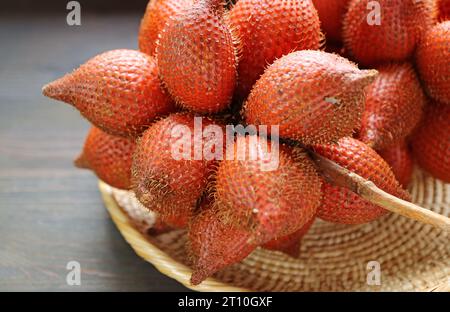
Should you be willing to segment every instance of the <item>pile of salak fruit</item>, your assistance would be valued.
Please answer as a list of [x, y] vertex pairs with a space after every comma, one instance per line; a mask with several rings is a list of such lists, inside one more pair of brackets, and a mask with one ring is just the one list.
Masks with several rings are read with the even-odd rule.
[[[82, 153], [75, 163], [78, 167], [92, 169], [99, 178], [115, 188], [132, 190], [143, 205], [157, 214], [160, 230], [187, 228], [189, 240], [186, 247], [192, 261], [193, 272], [191, 282], [196, 285], [222, 268], [242, 260], [258, 247], [284, 252], [294, 257], [298, 254], [300, 241], [316, 218], [340, 224], [361, 224], [375, 220], [389, 212], [360, 197], [348, 189], [334, 185], [320, 174], [309, 153], [314, 152], [361, 176], [392, 195], [409, 200], [406, 188], [410, 182], [414, 161], [437, 179], [450, 182], [450, 18], [450, 1], [421, 0], [242, 0], [225, 3], [219, 0], [152, 0], [148, 5], [139, 30], [139, 50], [113, 50], [95, 56], [77, 69], [42, 88], [44, 95], [73, 105], [93, 124]], [[230, 138], [227, 125], [239, 125], [248, 132], [235, 130]]]

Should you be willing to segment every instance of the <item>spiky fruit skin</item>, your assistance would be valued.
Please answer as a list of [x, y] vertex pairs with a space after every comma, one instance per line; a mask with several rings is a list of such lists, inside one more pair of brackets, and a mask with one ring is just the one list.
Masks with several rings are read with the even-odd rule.
[[[343, 22], [343, 36], [345, 45], [360, 65], [371, 66], [389, 61], [403, 61], [409, 58], [412, 54], [420, 38], [423, 34], [435, 21], [435, 14], [433, 10], [433, 6], [429, 0], [422, 1], [400, 0], [381, 0], [374, 2], [367, 0], [351, 0]], [[378, 8], [379, 4], [380, 16], [379, 24], [374, 24], [374, 13]]]
[[327, 39], [334, 42], [342, 42], [342, 20], [348, 6], [349, 0], [312, 0], [314, 5], [318, 12], [322, 28], [325, 34]]
[[423, 168], [435, 177], [444, 181], [450, 184], [450, 105], [439, 103], [436, 102], [429, 106], [425, 117], [420, 127], [415, 133], [412, 140], [413, 153], [419, 164]]
[[423, 38], [418, 47], [416, 54], [416, 60], [417, 66], [421, 79], [423, 80], [425, 89], [430, 97], [439, 102], [450, 105], [450, 27], [450, 21], [445, 21], [434, 26]]
[[264, 249], [278, 251], [282, 252], [294, 258], [298, 258], [300, 251], [300, 247], [301, 241], [304, 235], [308, 232], [315, 220], [315, 218], [313, 218], [300, 229], [293, 233], [273, 240], [267, 243], [262, 246]]
[[[301, 149], [282, 146], [278, 148], [261, 137], [253, 136], [242, 137], [238, 136], [234, 145], [234, 156], [234, 160], [224, 160], [220, 164], [216, 174], [215, 189], [215, 198], [219, 213], [224, 222], [240, 227], [252, 233], [252, 240], [258, 244], [263, 244], [275, 238], [291, 234], [299, 229], [312, 219], [321, 199], [321, 181], [310, 159]], [[242, 147], [246, 147], [246, 154], [242, 154]], [[271, 153], [276, 156], [270, 158]], [[258, 156], [252, 158], [251, 154]], [[256, 144], [251, 143], [256, 139]]]
[[318, 14], [311, 0], [239, 0], [229, 13], [229, 21], [239, 41], [240, 58], [239, 56], [237, 96], [244, 100], [254, 84], [263, 73], [266, 67], [282, 56], [294, 51], [308, 49], [316, 50], [320, 48], [322, 39]]
[[[333, 161], [339, 165], [373, 182], [376, 186], [392, 195], [405, 199], [409, 199], [409, 195], [400, 185], [390, 167], [375, 151], [365, 144], [355, 139], [346, 137], [339, 140], [337, 144], [314, 145], [315, 152]], [[318, 208], [317, 216], [323, 220], [335, 223], [348, 224], [360, 224], [372, 221], [386, 214], [388, 211], [363, 199], [348, 189], [333, 185], [325, 181], [322, 186], [323, 198], [322, 205]]]
[[443, 21], [445, 20], [449, 20], [450, 18], [450, 0], [437, 0], [438, 4], [439, 14], [439, 20]]
[[75, 161], [75, 165], [80, 168], [84, 168], [92, 170], [99, 178], [111, 186], [120, 189], [131, 189], [131, 172], [132, 156], [136, 147], [135, 140], [127, 138], [113, 136], [106, 133], [95, 127], [92, 126], [86, 139], [82, 153]]
[[138, 38], [139, 50], [149, 55], [154, 55], [156, 50], [156, 43], [158, 39], [158, 36], [163, 29], [169, 18], [181, 12], [183, 8], [192, 6], [194, 0], [151, 0], [148, 4], [144, 15], [141, 21]]
[[[178, 113], [169, 116], [156, 122], [148, 129], [144, 133], [137, 145], [133, 160], [132, 173], [133, 188], [139, 201], [148, 208], [158, 213], [162, 220], [172, 226], [181, 228], [186, 226], [197, 205], [197, 201], [206, 189], [209, 176], [214, 165], [214, 160], [207, 160], [203, 157], [195, 158], [194, 152], [197, 148], [193, 137], [197, 135], [194, 131], [194, 115], [187, 113]], [[206, 146], [221, 148], [223, 143], [223, 137], [208, 136], [203, 139], [200, 146], [201, 150]], [[198, 130], [204, 129], [215, 124], [211, 119], [202, 118], [202, 126]], [[188, 157], [182, 158], [182, 154], [174, 154], [181, 151], [182, 146], [186, 147]]]
[[381, 157], [389, 164], [398, 182], [406, 189], [411, 181], [413, 169], [413, 161], [411, 152], [406, 142], [402, 142], [395, 145], [385, 149], [378, 152]]
[[230, 104], [236, 83], [237, 68], [237, 58], [232, 35], [230, 29], [223, 19], [223, 6], [216, 4], [220, 0], [198, 0], [194, 5], [171, 18], [162, 31], [157, 49], [157, 55], [160, 75], [167, 88], [180, 106], [189, 110], [200, 113], [215, 113], [226, 109]]
[[139, 135], [147, 128], [151, 121], [160, 115], [167, 114], [174, 110], [174, 103], [162, 88], [158, 76], [158, 71], [155, 59], [141, 52], [132, 50], [113, 50], [101, 54], [91, 59], [73, 72], [43, 87], [43, 94], [51, 98], [71, 104], [95, 126], [112, 135], [135, 137]]
[[365, 110], [363, 114], [361, 129], [359, 135], [359, 139], [376, 150], [384, 149], [405, 139], [414, 129], [421, 120], [426, 102], [426, 97], [422, 90], [419, 80], [411, 63], [387, 64], [378, 68], [379, 75], [372, 84], [367, 87]]
[[375, 79], [377, 72], [373, 70], [363, 71], [346, 59], [339, 56], [321, 51], [305, 50], [291, 53], [277, 60], [268, 68], [255, 85], [244, 106], [243, 114], [248, 124], [259, 125], [279, 125], [280, 137], [297, 140], [307, 145], [335, 141], [342, 137], [351, 135], [360, 125], [362, 113], [364, 109], [364, 88]]
[[208, 207], [203, 209], [200, 213], [193, 218], [189, 226], [188, 238], [189, 240], [189, 250], [194, 261], [194, 269], [191, 278], [191, 284], [197, 285], [216, 272], [230, 265], [241, 261], [247, 257], [257, 246], [250, 242], [250, 237], [249, 233], [235, 226], [223, 223], [219, 218], [214, 209]]

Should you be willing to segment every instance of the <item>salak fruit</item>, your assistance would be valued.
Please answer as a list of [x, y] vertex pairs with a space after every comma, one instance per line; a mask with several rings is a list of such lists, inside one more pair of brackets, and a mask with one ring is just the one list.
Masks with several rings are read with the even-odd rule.
[[403, 188], [407, 188], [412, 178], [413, 166], [412, 154], [407, 143], [403, 141], [383, 150], [378, 152], [381, 157], [389, 164], [397, 180], [403, 187]]
[[131, 171], [132, 157], [136, 147], [135, 139], [118, 137], [108, 134], [95, 127], [91, 127], [85, 142], [82, 153], [75, 161], [75, 165], [80, 168], [89, 169], [93, 171], [99, 178], [111, 186], [121, 189], [131, 189]]
[[404, 140], [414, 129], [422, 118], [424, 108], [426, 104], [426, 98], [414, 69], [410, 63], [403, 63], [399, 64], [390, 64], [377, 68], [379, 75], [371, 85], [367, 89], [365, 110], [363, 114], [361, 129], [359, 135], [359, 139], [376, 150], [384, 149], [394, 144]]
[[342, 41], [342, 20], [348, 6], [349, 0], [312, 0], [316, 9], [317, 9], [322, 28], [328, 41], [338, 43]]
[[189, 110], [200, 113], [215, 113], [226, 109], [230, 103], [235, 89], [237, 72], [237, 56], [231, 31], [223, 17], [224, 11], [221, 0], [197, 0], [192, 6], [184, 10], [169, 20], [161, 33], [157, 49], [157, 54], [160, 76], [169, 91], [179, 105]]
[[[133, 177], [133, 188], [139, 201], [145, 206], [159, 214], [163, 221], [174, 227], [183, 227], [187, 225], [189, 219], [196, 208], [197, 202], [207, 187], [209, 176], [214, 165], [214, 159], [210, 160], [195, 155], [198, 151], [202, 152], [207, 147], [214, 149], [222, 148], [224, 139], [214, 135], [203, 137], [198, 137], [206, 127], [216, 125], [213, 120], [206, 118], [201, 118], [202, 124], [195, 128], [194, 114], [186, 113], [177, 113], [155, 122], [150, 128], [146, 130], [138, 142], [133, 161], [132, 171]], [[196, 141], [201, 143], [198, 147]]]
[[264, 71], [265, 68], [278, 58], [293, 51], [308, 49], [316, 50], [320, 48], [322, 39], [318, 14], [311, 0], [239, 0], [229, 13], [230, 24], [238, 40], [239, 57], [237, 94], [239, 99], [245, 99], [254, 84]]
[[154, 55], [155, 53], [158, 36], [163, 29], [168, 20], [175, 15], [181, 12], [183, 8], [187, 8], [192, 6], [194, 0], [151, 0], [148, 4], [144, 15], [141, 21], [138, 38], [139, 50], [149, 55]]
[[309, 222], [305, 224], [302, 228], [295, 232], [291, 234], [278, 238], [272, 240], [268, 242], [262, 246], [264, 249], [278, 251], [282, 252], [294, 258], [298, 258], [300, 253], [300, 249], [301, 241], [304, 235], [308, 232], [315, 220], [313, 217]]
[[450, 0], [437, 0], [438, 2], [439, 15], [439, 19], [442, 21], [450, 19]]
[[437, 178], [450, 184], [450, 105], [436, 102], [429, 106], [425, 117], [420, 127], [415, 133], [412, 140], [413, 153], [420, 166]]
[[434, 26], [424, 37], [418, 46], [416, 57], [417, 66], [421, 79], [423, 80], [425, 89], [429, 95], [431, 97], [438, 102], [450, 105], [450, 25], [450, 21], [445, 21]]
[[252, 241], [257, 244], [263, 244], [273, 239], [288, 235], [298, 230], [312, 219], [321, 200], [321, 182], [313, 164], [304, 151], [299, 148], [291, 148], [283, 145], [277, 146], [261, 137], [254, 135], [245, 137], [238, 136], [234, 145], [234, 159], [221, 161], [216, 173], [215, 188], [215, 202], [218, 212], [225, 223], [240, 227], [251, 233]]
[[[400, 185], [390, 167], [376, 152], [365, 144], [355, 139], [346, 136], [335, 143], [314, 146], [315, 152], [326, 158], [372, 182], [381, 189], [397, 197], [408, 200], [409, 195]], [[324, 182], [322, 186], [323, 198], [322, 203], [317, 212], [317, 216], [322, 219], [330, 222], [346, 224], [360, 224], [372, 221], [386, 214], [388, 211], [363, 199], [348, 189]]]
[[239, 262], [248, 256], [257, 246], [250, 242], [250, 237], [249, 233], [242, 229], [232, 225], [223, 223], [219, 218], [211, 204], [202, 204], [200, 212], [194, 216], [189, 226], [188, 237], [188, 250], [194, 263], [194, 267], [191, 279], [192, 285], [197, 285], [216, 272], [232, 264]]
[[364, 109], [364, 88], [374, 80], [377, 75], [377, 70], [361, 70], [354, 64], [342, 57], [321, 51], [305, 50], [291, 53], [277, 60], [268, 68], [257, 82], [243, 107], [243, 114], [248, 124], [257, 125], [279, 125], [279, 133], [282, 138], [297, 140], [306, 145], [336, 141], [342, 137], [352, 135], [355, 129], [360, 127], [362, 113]]
[[161, 115], [167, 114], [174, 110], [174, 103], [162, 88], [158, 76], [158, 71], [155, 59], [141, 52], [132, 50], [112, 50], [99, 55], [91, 59], [76, 70], [55, 81], [44, 86], [43, 92], [45, 96], [71, 104], [85, 117], [93, 124], [104, 131], [114, 135], [135, 137], [142, 133], [150, 124], [152, 120]]
[[376, 1], [366, 0], [351, 0], [347, 12], [344, 17], [343, 26], [343, 36], [344, 42], [350, 53], [362, 66], [371, 66], [388, 61], [403, 61], [409, 58], [413, 53], [420, 38], [426, 30], [432, 26], [436, 18], [431, 1], [427, 0], [422, 1], [406, 0], [380, 0]]

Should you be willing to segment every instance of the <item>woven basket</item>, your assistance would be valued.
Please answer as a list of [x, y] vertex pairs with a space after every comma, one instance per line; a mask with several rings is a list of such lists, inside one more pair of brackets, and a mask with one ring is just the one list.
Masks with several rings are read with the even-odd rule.
[[[192, 286], [189, 281], [191, 272], [185, 250], [186, 235], [185, 231], [175, 231], [155, 236], [146, 234], [154, 221], [154, 216], [142, 207], [131, 192], [117, 190], [101, 182], [99, 186], [106, 206], [113, 220], [126, 240], [140, 257], [151, 263], [164, 274], [175, 279], [187, 287], [199, 291], [450, 291], [450, 246], [447, 234], [430, 226], [419, 223], [394, 214], [389, 215], [369, 224], [354, 226], [346, 226], [317, 221], [302, 241], [300, 259], [294, 259], [277, 252], [258, 249], [243, 261], [218, 273], [198, 286]], [[446, 184], [416, 169], [410, 189], [414, 203], [446, 216], [450, 215], [450, 184]], [[380, 263], [381, 277], [381, 285], [371, 285], [367, 284], [368, 264], [371, 260]]]

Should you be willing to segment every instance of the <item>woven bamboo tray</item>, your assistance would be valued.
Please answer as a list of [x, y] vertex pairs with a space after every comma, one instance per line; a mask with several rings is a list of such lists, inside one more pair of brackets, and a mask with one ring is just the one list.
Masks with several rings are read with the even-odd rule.
[[[131, 192], [118, 190], [100, 182], [99, 187], [106, 206], [114, 222], [126, 240], [140, 257], [153, 264], [158, 270], [189, 288], [200, 291], [450, 291], [450, 247], [448, 234], [434, 228], [397, 215], [391, 214], [369, 224], [354, 226], [346, 226], [317, 221], [302, 242], [300, 259], [294, 259], [277, 252], [258, 249], [243, 261], [224, 270], [197, 286], [192, 286], [189, 281], [191, 272], [185, 250], [186, 235], [185, 231], [175, 231], [155, 236], [146, 234], [154, 220], [154, 216], [142, 207]], [[416, 168], [410, 190], [414, 203], [446, 216], [450, 216], [450, 184], [444, 184]], [[380, 262], [381, 276], [381, 285], [373, 286], [367, 284], [367, 265], [370, 260]]]

